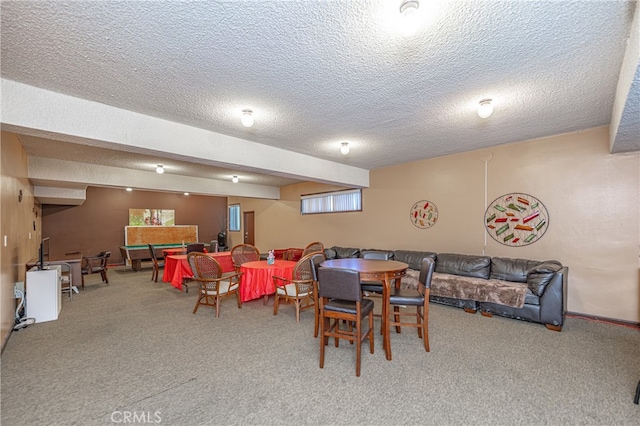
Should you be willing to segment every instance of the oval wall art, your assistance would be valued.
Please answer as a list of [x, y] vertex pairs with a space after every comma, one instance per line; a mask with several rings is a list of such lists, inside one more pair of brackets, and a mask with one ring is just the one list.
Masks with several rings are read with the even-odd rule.
[[515, 247], [529, 245], [539, 240], [547, 230], [549, 223], [549, 217], [546, 207], [536, 198], [527, 194], [519, 193], [510, 193], [495, 199], [488, 207], [485, 213], [485, 224], [486, 230], [493, 239], [502, 244]]
[[438, 216], [438, 211], [436, 206], [431, 202], [427, 200], [422, 200], [415, 203], [412, 207], [410, 211], [410, 219], [413, 224], [417, 227], [423, 229], [429, 228], [435, 224], [437, 220]]

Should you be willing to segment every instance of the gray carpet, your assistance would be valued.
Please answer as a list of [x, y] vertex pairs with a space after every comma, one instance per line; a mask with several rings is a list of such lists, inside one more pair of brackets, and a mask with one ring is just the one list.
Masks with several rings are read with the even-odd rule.
[[496, 317], [490, 318], [431, 303], [430, 328], [431, 352], [426, 354], [414, 328], [391, 334], [393, 361], [386, 361], [380, 336], [376, 334], [375, 355], [363, 350], [361, 377], [355, 378], [355, 348], [342, 341], [340, 347], [327, 346], [324, 370], [318, 367], [319, 341], [313, 338], [313, 313], [307, 310], [296, 324], [293, 305], [281, 305], [280, 314], [272, 316], [273, 300], [265, 307], [260, 300], [248, 302], [239, 311], [233, 298], [223, 302], [220, 318], [216, 319], [213, 308], [201, 307], [197, 314], [191, 314], [197, 294], [194, 284], [187, 295], [162, 282], [150, 282], [151, 269], [136, 273], [122, 266], [109, 270], [111, 286], [100, 284], [98, 276], [89, 276], [86, 287], [70, 301], [65, 296], [59, 320], [37, 324], [12, 334], [2, 356], [2, 425], [97, 425], [144, 422], [168, 425], [275, 425], [304, 424], [327, 425], [471, 424], [512, 425], [639, 425], [640, 409], [632, 400], [640, 375], [640, 332], [636, 329], [569, 317], [561, 333], [549, 331], [542, 325]]

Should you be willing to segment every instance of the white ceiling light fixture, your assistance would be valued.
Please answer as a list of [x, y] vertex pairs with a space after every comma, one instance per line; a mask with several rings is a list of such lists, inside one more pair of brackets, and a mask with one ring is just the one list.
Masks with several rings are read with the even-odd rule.
[[416, 13], [419, 8], [419, 1], [417, 0], [403, 0], [400, 6], [400, 13], [404, 15], [404, 16], [408, 16], [409, 14]]
[[127, 188], [126, 189], [127, 192], [132, 192], [132, 188], [129, 187]]
[[349, 154], [350, 150], [349, 143], [347, 142], [342, 142], [341, 145], [340, 152], [344, 155], [345, 155]]
[[479, 102], [479, 106], [477, 112], [479, 117], [482, 118], [487, 118], [492, 115], [493, 111], [492, 99], [484, 99]]
[[185, 197], [186, 196], [189, 196], [190, 195], [189, 192], [184, 192]]
[[235, 174], [232, 178], [232, 182], [234, 183], [238, 183], [239, 179], [237, 175], [236, 177]]
[[252, 110], [248, 109], [246, 109], [242, 111], [242, 115], [241, 122], [243, 126], [248, 128], [253, 126], [254, 122], [254, 118], [253, 115]]
[[414, 33], [417, 29], [419, 25], [419, 7], [420, 5], [418, 0], [403, 0], [400, 5], [399, 9], [402, 16], [401, 31], [407, 35]]
[[163, 166], [164, 165], [159, 164], [156, 168], [156, 172], [159, 174], [163, 174], [165, 170]]

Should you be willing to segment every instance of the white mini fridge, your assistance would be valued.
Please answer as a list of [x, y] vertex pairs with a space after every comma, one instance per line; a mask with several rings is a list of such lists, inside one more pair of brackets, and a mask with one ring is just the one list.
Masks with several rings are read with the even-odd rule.
[[40, 270], [35, 267], [26, 272], [26, 286], [25, 290], [26, 314], [27, 318], [33, 318], [39, 323], [48, 321], [57, 320], [61, 307], [61, 269], [60, 265], [51, 265], [44, 269]]

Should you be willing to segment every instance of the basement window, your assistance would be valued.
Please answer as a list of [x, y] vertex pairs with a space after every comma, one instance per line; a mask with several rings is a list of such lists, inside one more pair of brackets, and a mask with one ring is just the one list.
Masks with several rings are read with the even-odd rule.
[[362, 193], [361, 189], [346, 190], [322, 193], [303, 195], [301, 197], [301, 215], [310, 214], [343, 212], [362, 211]]
[[233, 204], [229, 206], [229, 231], [240, 231], [240, 204]]

